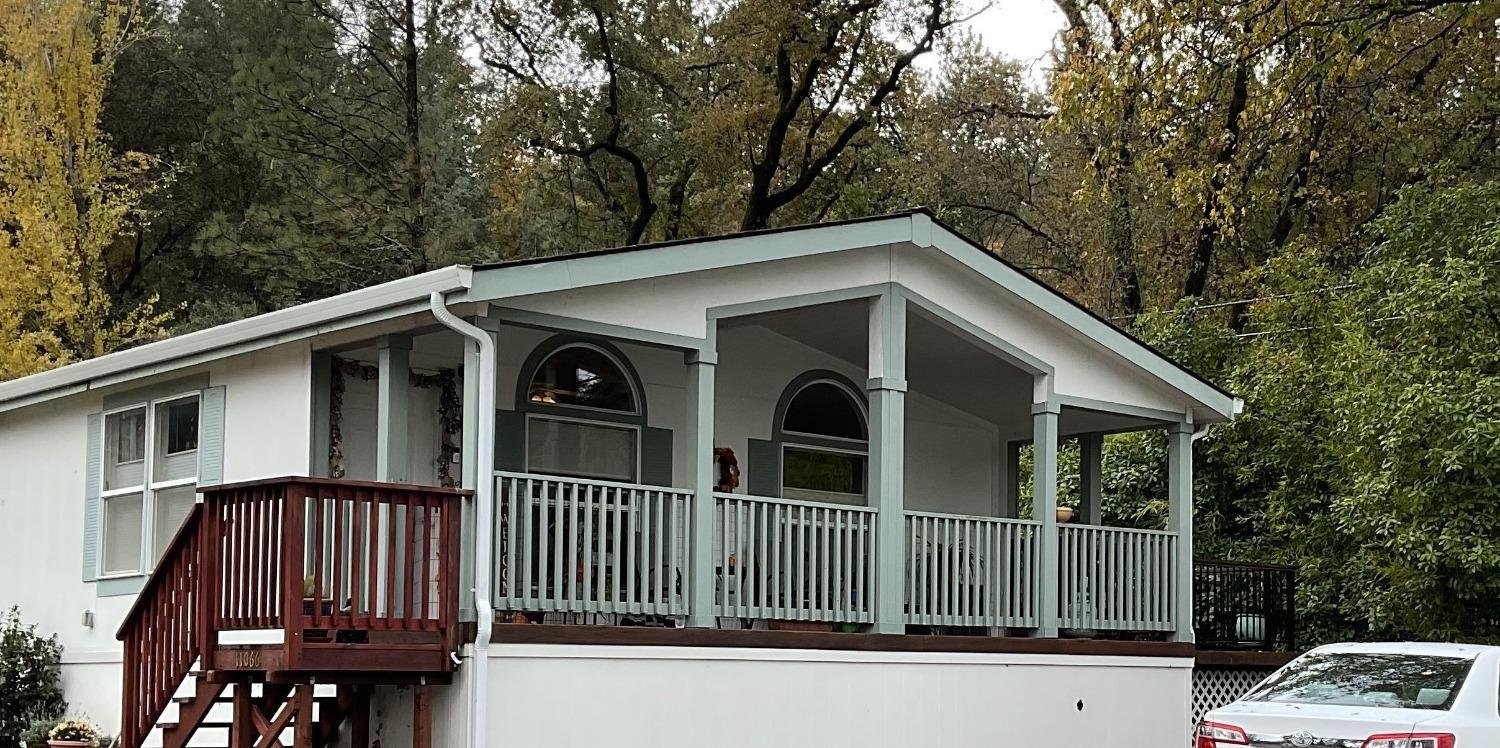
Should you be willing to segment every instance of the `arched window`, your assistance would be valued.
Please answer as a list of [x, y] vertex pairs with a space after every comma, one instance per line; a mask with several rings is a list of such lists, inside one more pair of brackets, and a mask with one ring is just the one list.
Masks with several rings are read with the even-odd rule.
[[640, 444], [645, 415], [638, 381], [626, 364], [624, 356], [604, 343], [553, 340], [539, 348], [527, 363], [519, 407], [526, 412], [526, 470], [530, 472], [630, 482], [637, 482], [640, 470]]
[[777, 437], [781, 447], [782, 495], [788, 498], [858, 504], [866, 503], [866, 470], [868, 450], [868, 429], [864, 402], [850, 382], [832, 372], [812, 372], [798, 378], [787, 389], [778, 408]]
[[574, 344], [558, 349], [545, 358], [533, 373], [528, 390], [528, 399], [531, 403], [584, 407], [633, 414], [638, 411], [632, 386], [620, 363], [601, 349], [581, 344]]

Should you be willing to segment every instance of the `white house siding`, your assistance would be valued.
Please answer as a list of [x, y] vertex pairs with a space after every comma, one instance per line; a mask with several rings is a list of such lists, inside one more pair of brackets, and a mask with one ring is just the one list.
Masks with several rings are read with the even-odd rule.
[[215, 362], [210, 371], [210, 385], [225, 387], [224, 481], [228, 482], [307, 473], [309, 467], [311, 394], [310, 353], [307, 345], [290, 345]]
[[[228, 481], [306, 472], [308, 459], [309, 372], [306, 346], [288, 346], [226, 359], [211, 366], [144, 379], [0, 414], [0, 570], [0, 607], [19, 606], [24, 619], [46, 634], [56, 634], [63, 647], [62, 678], [71, 713], [87, 716], [111, 732], [119, 728], [122, 652], [114, 635], [135, 596], [96, 597], [96, 584], [83, 581], [84, 468], [88, 414], [101, 411], [104, 396], [208, 371], [210, 385], [226, 387], [224, 478]], [[87, 613], [92, 613], [93, 627], [84, 625]]]
[[[64, 649], [63, 680], [72, 711], [89, 715], [112, 729], [118, 721], [121, 682], [119, 645], [114, 639], [115, 628], [133, 600], [128, 597], [95, 599], [93, 585], [82, 582], [84, 469], [87, 415], [101, 410], [102, 395], [90, 393], [0, 415], [0, 570], [0, 607], [19, 606], [24, 621], [35, 623], [42, 634], [57, 634]], [[95, 627], [84, 627], [84, 613], [95, 610]]]
[[630, 748], [780, 748], [787, 745], [829, 748], [1048, 746], [1107, 746], [1111, 748], [1162, 748], [1187, 742], [1191, 658], [859, 652], [671, 647], [496, 644], [490, 657], [490, 745], [606, 745]]
[[[1153, 380], [1128, 362], [953, 259], [933, 249], [920, 249], [907, 245], [890, 245], [777, 261], [774, 283], [768, 283], [764, 265], [749, 265], [498, 300], [504, 306], [693, 337], [703, 337], [707, 308], [891, 282], [899, 283], [1055, 368], [1054, 388], [1057, 393], [1137, 407], [1183, 412], [1188, 400], [1167, 385]], [[721, 357], [727, 353], [727, 345], [721, 336], [719, 350]]]

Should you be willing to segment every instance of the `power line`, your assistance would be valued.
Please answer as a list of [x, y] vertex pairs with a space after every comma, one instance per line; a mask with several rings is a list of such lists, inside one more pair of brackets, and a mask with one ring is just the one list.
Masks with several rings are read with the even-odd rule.
[[[1331, 291], [1347, 290], [1354, 288], [1355, 284], [1349, 283], [1304, 291], [1283, 293], [1207, 304], [1194, 304], [1187, 311], [1193, 312], [1272, 300], [1291, 298], [1300, 296], [1325, 293]], [[1132, 319], [1143, 315], [1147, 312], [1128, 314], [1109, 317], [1110, 321]]]

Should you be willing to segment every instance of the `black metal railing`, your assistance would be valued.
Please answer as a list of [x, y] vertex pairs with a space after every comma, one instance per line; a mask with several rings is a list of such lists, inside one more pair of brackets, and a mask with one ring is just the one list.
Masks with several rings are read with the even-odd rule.
[[1222, 649], [1283, 651], [1295, 649], [1296, 615], [1295, 611], [1296, 577], [1294, 567], [1268, 564], [1221, 561], [1196, 561], [1194, 569], [1194, 621], [1198, 649]]

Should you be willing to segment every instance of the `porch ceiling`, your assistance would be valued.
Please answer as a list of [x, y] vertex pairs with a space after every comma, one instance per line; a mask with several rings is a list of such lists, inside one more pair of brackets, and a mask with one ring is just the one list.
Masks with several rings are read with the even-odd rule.
[[[1031, 413], [1032, 375], [1004, 361], [982, 342], [952, 330], [914, 309], [908, 316], [907, 378], [909, 390], [998, 425], [1005, 438], [1028, 439], [1032, 432]], [[724, 321], [726, 325], [760, 325], [777, 334], [840, 359], [860, 370], [867, 366], [868, 306], [863, 299], [773, 312]], [[1138, 417], [1065, 407], [1060, 419], [1060, 434], [1067, 435], [1091, 432], [1117, 432], [1156, 427], [1161, 424]]]

